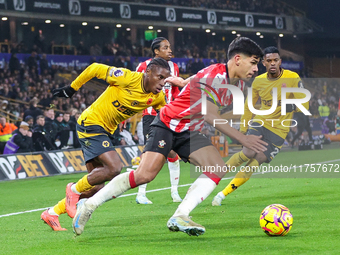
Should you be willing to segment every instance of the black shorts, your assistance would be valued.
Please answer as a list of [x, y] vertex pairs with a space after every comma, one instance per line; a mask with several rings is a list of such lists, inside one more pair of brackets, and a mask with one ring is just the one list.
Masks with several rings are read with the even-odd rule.
[[156, 116], [150, 115], [144, 115], [142, 119], [143, 128], [144, 142], [145, 145], [148, 138], [148, 134], [150, 133], [151, 129], [151, 124], [154, 120]]
[[115, 149], [113, 141], [114, 141], [114, 137], [100, 126], [96, 125], [90, 126], [85, 127], [77, 123], [76, 128], [78, 137], [84, 156], [85, 161], [86, 163], [91, 160], [104, 153], [110, 151], [114, 151]]
[[158, 115], [157, 116], [151, 125], [151, 130], [149, 134], [149, 138], [144, 148], [144, 152], [148, 151], [157, 152], [167, 157], [170, 151], [173, 150], [177, 153], [184, 162], [190, 162], [190, 154], [195, 151], [204, 147], [212, 145], [211, 141], [207, 137], [201, 133], [197, 131], [186, 131], [179, 133], [173, 131], [166, 126], [160, 119]]
[[284, 139], [274, 133], [266, 128], [262, 126], [258, 126], [260, 127], [249, 127], [247, 134], [250, 135], [262, 136], [262, 140], [268, 143], [267, 147], [266, 145], [267, 150], [263, 152], [267, 158], [267, 162], [269, 162], [274, 159], [274, 158], [279, 152], [284, 142]]

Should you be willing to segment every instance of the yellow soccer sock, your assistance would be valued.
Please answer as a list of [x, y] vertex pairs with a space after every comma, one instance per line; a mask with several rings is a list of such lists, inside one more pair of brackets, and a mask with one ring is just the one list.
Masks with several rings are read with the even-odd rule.
[[54, 207], [53, 209], [56, 214], [60, 215], [66, 213], [65, 203], [66, 199], [65, 197], [64, 199], [60, 200]]
[[226, 162], [226, 166], [231, 167], [229, 166], [234, 167], [232, 166], [237, 167], [244, 163], [249, 161], [249, 158], [242, 152], [244, 151], [239, 151], [241, 152], [236, 153]]
[[78, 192], [81, 193], [89, 190], [93, 188], [95, 186], [90, 185], [87, 178], [89, 176], [87, 175], [86, 175], [77, 182], [75, 187]]
[[[226, 186], [224, 190], [222, 190], [222, 193], [226, 196], [231, 193], [246, 182], [248, 181], [251, 176], [253, 172], [252, 169], [259, 167], [259, 162], [255, 159], [251, 159], [243, 170], [238, 172], [233, 180], [231, 180], [229, 184]], [[249, 168], [246, 167], [248, 166]]]

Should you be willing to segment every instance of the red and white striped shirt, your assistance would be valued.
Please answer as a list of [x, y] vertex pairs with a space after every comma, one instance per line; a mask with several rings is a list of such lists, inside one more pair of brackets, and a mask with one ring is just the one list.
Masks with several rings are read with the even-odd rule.
[[[177, 97], [180, 92], [179, 88], [175, 86], [171, 86], [171, 85], [167, 83], [163, 88], [163, 90], [166, 96], [166, 100], [168, 104], [169, 103], [171, 102]], [[171, 61], [167, 61], [170, 67], [170, 74], [174, 76], [179, 76], [179, 69], [177, 64]], [[137, 65], [136, 71], [144, 73], [146, 70], [147, 66], [150, 62], [153, 59], [149, 59]], [[151, 115], [156, 116], [157, 112], [152, 108], [154, 107], [149, 107], [143, 111], [143, 116], [147, 115]]]
[[[160, 109], [160, 118], [163, 123], [172, 130], [176, 132], [183, 132], [187, 130], [193, 131], [197, 131], [202, 129], [204, 122], [204, 117], [202, 114], [202, 95], [205, 94], [208, 100], [216, 102], [220, 106], [225, 107], [231, 104], [233, 99], [231, 91], [226, 88], [216, 88], [216, 85], [225, 84], [229, 84], [228, 76], [228, 71], [225, 64], [214, 64], [199, 71], [196, 75], [181, 91], [177, 98], [172, 102]], [[236, 86], [243, 91], [244, 87], [244, 81], [239, 81]]]

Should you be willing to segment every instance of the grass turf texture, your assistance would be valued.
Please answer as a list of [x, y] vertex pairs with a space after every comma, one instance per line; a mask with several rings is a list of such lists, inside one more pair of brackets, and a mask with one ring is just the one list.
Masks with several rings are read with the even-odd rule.
[[[148, 198], [153, 201], [154, 205], [137, 205], [134, 196], [118, 198], [105, 204], [96, 210], [81, 236], [75, 238], [72, 231], [70, 218], [66, 214], [59, 216], [62, 227], [66, 227], [69, 231], [53, 232], [50, 227], [39, 220], [42, 210], [28, 213], [0, 218], [0, 254], [160, 254], [262, 254], [266, 253], [279, 254], [338, 254], [340, 247], [338, 230], [340, 214], [340, 178], [268, 178], [264, 175], [253, 178], [242, 187], [224, 200], [221, 207], [211, 207], [212, 198], [230, 181], [224, 179], [211, 195], [192, 212], [193, 220], [205, 226], [207, 232], [201, 237], [190, 237], [183, 233], [171, 233], [166, 226], [167, 221], [179, 204], [171, 203], [170, 190], [147, 193]], [[0, 215], [48, 207], [53, 205], [65, 195], [65, 187], [68, 182], [76, 181], [84, 174], [71, 174], [34, 179], [0, 182]], [[279, 203], [288, 207], [292, 212], [294, 219], [292, 230], [285, 237], [268, 237], [259, 227], [259, 217], [261, 212], [268, 204]], [[272, 163], [274, 165], [285, 165], [323, 162], [338, 159], [334, 164], [340, 164], [338, 143], [335, 149], [326, 149], [319, 151], [282, 151]], [[151, 190], [170, 186], [168, 171], [166, 166], [146, 189]], [[181, 164], [181, 173], [180, 184], [192, 183], [194, 179], [190, 178], [189, 164]], [[184, 197], [188, 187], [179, 187], [179, 194]], [[127, 193], [135, 193], [135, 189]]]

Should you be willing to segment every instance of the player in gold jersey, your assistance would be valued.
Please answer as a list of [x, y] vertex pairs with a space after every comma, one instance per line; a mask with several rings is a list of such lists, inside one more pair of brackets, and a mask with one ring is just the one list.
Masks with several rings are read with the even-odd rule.
[[[266, 68], [267, 72], [256, 77], [252, 84], [252, 102], [254, 106], [258, 99], [261, 98], [261, 106], [260, 110], [267, 110], [271, 109], [273, 102], [273, 88], [277, 88], [277, 107], [273, 113], [268, 115], [257, 115], [253, 118], [253, 122], [250, 127], [248, 124], [253, 115], [248, 106], [248, 97], [246, 100], [244, 114], [241, 119], [240, 130], [242, 133], [246, 133], [259, 136], [268, 143], [266, 151], [257, 153], [250, 149], [245, 147], [239, 152], [233, 155], [226, 163], [228, 167], [232, 166], [237, 167], [247, 162], [246, 167], [237, 173], [234, 179], [230, 181], [226, 188], [217, 194], [212, 201], [212, 206], [220, 206], [223, 199], [229, 194], [245, 183], [252, 175], [252, 169], [256, 169], [264, 162], [269, 163], [279, 152], [289, 131], [295, 105], [287, 105], [287, 115], [281, 115], [281, 88], [288, 87], [302, 88], [301, 79], [297, 73], [287, 70], [281, 69], [281, 60], [279, 52], [276, 47], [269, 47], [264, 50], [264, 55], [263, 64]], [[306, 96], [302, 93], [292, 93], [286, 98], [303, 98]], [[308, 102], [302, 104], [306, 109], [310, 108]]]
[[41, 217], [53, 230], [57, 231], [66, 230], [60, 226], [58, 216], [63, 213], [67, 213], [72, 219], [76, 212], [76, 205], [81, 195], [85, 197], [91, 196], [104, 186], [105, 181], [109, 181], [121, 172], [122, 168], [122, 164], [117, 152], [115, 150], [111, 140], [113, 134], [119, 123], [125, 120], [151, 106], [157, 110], [166, 104], [165, 95], [162, 89], [165, 84], [164, 80], [170, 76], [170, 69], [167, 61], [161, 58], [152, 59], [148, 65], [145, 73], [133, 72], [127, 69], [112, 67], [106, 65], [94, 63], [88, 67], [68, 86], [54, 90], [52, 95], [60, 97], [70, 97], [88, 81], [95, 77], [106, 81], [109, 85], [105, 91], [82, 113], [77, 122], [77, 134], [83, 151], [88, 173], [76, 183], [69, 183], [66, 188], [66, 197], [53, 206], [42, 213]]

